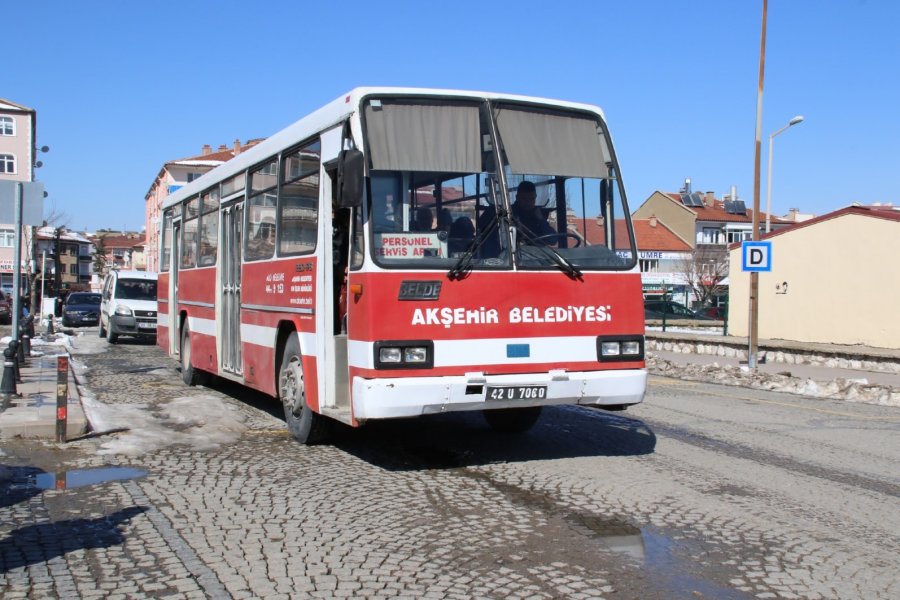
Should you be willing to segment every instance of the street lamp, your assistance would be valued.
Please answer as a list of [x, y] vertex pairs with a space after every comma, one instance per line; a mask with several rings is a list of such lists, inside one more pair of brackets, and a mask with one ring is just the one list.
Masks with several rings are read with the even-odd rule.
[[767, 199], [766, 222], [766, 233], [770, 232], [771, 195], [772, 185], [772, 168], [773, 146], [773, 138], [793, 126], [800, 123], [804, 120], [803, 116], [798, 115], [793, 118], [784, 126], [773, 133], [769, 137], [768, 167], [767, 182]]

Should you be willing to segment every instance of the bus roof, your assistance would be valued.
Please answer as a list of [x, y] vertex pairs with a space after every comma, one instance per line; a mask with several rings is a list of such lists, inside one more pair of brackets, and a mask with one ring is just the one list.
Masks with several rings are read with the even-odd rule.
[[364, 99], [370, 96], [411, 96], [501, 100], [565, 108], [596, 113], [605, 122], [602, 110], [593, 105], [519, 95], [472, 91], [445, 89], [394, 87], [357, 87], [290, 125], [232, 159], [208, 172], [167, 196], [162, 209], [168, 208], [198, 194], [218, 181], [223, 181], [239, 173], [317, 133], [339, 124], [356, 111]]

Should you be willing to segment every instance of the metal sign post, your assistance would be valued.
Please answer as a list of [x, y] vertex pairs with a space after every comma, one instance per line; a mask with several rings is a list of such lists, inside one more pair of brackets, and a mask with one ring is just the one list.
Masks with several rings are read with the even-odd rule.
[[15, 182], [14, 216], [16, 229], [16, 233], [14, 241], [13, 270], [13, 288], [12, 317], [11, 321], [12, 327], [12, 335], [14, 339], [18, 339], [19, 326], [19, 322], [21, 314], [21, 293], [20, 289], [21, 277], [21, 255], [22, 221], [23, 191], [23, 186], [22, 182]]
[[12, 319], [12, 326], [13, 336], [17, 336], [19, 320], [21, 313], [21, 263], [22, 229], [24, 225], [42, 226], [43, 222], [43, 205], [44, 191], [43, 184], [39, 182], [17, 181], [0, 181], [0, 222], [6, 223], [13, 222], [16, 228], [13, 259], [14, 269]]

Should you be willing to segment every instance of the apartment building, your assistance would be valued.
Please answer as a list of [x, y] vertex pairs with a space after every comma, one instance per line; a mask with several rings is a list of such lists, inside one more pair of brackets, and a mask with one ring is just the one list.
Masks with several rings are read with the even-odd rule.
[[149, 271], [158, 271], [158, 257], [160, 209], [165, 199], [169, 194], [262, 141], [262, 139], [253, 139], [242, 145], [241, 140], [235, 140], [231, 148], [221, 144], [216, 151], [208, 144], [203, 146], [200, 155], [170, 161], [165, 163], [158, 173], [145, 196], [145, 237], [144, 242], [145, 268]]
[[[695, 285], [707, 285], [701, 281], [704, 276], [716, 280], [710, 284], [720, 288], [718, 296], [723, 300], [727, 296], [728, 276], [728, 244], [752, 239], [753, 213], [738, 196], [734, 187], [721, 199], [716, 198], [713, 191], [701, 193], [692, 190], [691, 182], [688, 178], [678, 192], [655, 191], [632, 214], [634, 220], [645, 220], [653, 218], [690, 246], [689, 252], [693, 263], [689, 268], [695, 273], [687, 277], [696, 279]], [[769, 216], [772, 232], [790, 226], [793, 221]], [[670, 272], [665, 275], [674, 280], [690, 271], [682, 261], [678, 272]], [[686, 305], [690, 307], [697, 302], [697, 297], [683, 296]], [[760, 229], [765, 230], [766, 213], [760, 212], [759, 219]], [[638, 245], [642, 248], [639, 238]]]
[[[34, 109], [0, 98], [0, 180], [33, 182], [35, 162], [36, 113]], [[14, 246], [17, 233], [14, 223], [0, 223], [0, 286], [6, 294], [12, 290], [15, 263]], [[29, 249], [23, 241], [19, 259], [24, 280], [25, 264], [29, 255]]]

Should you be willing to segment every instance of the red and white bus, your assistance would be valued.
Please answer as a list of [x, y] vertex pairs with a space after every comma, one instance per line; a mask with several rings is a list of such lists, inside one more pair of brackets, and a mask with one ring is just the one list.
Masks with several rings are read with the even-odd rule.
[[169, 195], [163, 207], [160, 254], [158, 343], [181, 363], [184, 382], [194, 385], [210, 374], [265, 392], [282, 402], [290, 432], [304, 444], [322, 440], [333, 420], [356, 426], [367, 421], [454, 411], [482, 411], [488, 424], [497, 430], [524, 431], [536, 421], [543, 406], [567, 404], [619, 409], [642, 401], [646, 386], [642, 290], [633, 230], [611, 138], [602, 112], [595, 106], [504, 94], [404, 88], [356, 88]]

